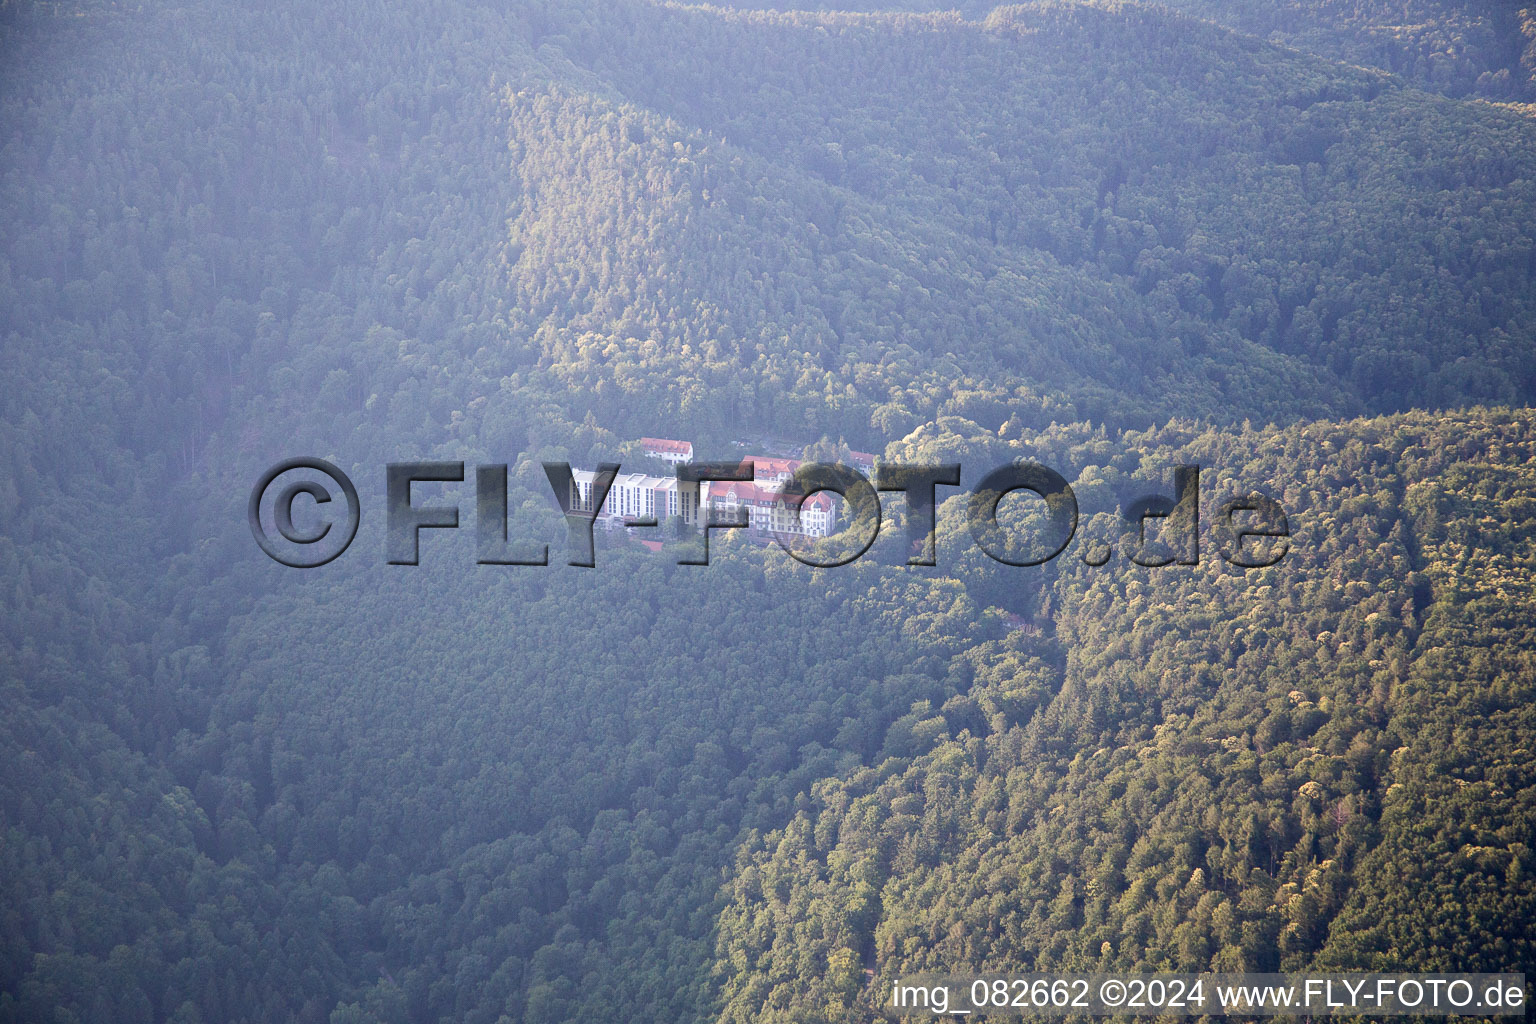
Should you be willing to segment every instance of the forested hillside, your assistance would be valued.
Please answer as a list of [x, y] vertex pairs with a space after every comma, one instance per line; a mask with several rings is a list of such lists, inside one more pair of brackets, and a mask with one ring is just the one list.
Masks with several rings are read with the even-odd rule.
[[[1074, 469], [1087, 494], [1168, 461], [1221, 466], [1223, 485], [1263, 478], [1291, 512], [1292, 552], [1275, 567], [1238, 573], [1214, 559], [1193, 570], [1096, 568], [1065, 561], [1033, 626], [967, 651], [971, 685], [942, 704], [918, 703], [889, 729], [880, 756], [814, 790], [812, 803], [782, 829], [749, 839], [738, 854], [718, 937], [729, 1020], [871, 1019], [880, 982], [926, 970], [982, 972], [999, 963], [1063, 970], [1283, 971], [1310, 967], [1487, 970], [1533, 959], [1536, 892], [1530, 882], [1536, 780], [1527, 745], [1535, 724], [1530, 711], [1531, 427], [1526, 414], [1382, 420], [1227, 434], [1179, 425], [1111, 441], [1076, 428], [990, 442], [997, 455], [1021, 450]], [[917, 432], [900, 447], [910, 456], [946, 450], [955, 442], [942, 429]], [[879, 979], [866, 990], [863, 966]]]
[[[1464, 0], [1159, 0], [1157, 5], [1221, 24], [1256, 37], [1351, 64], [1383, 69], [1403, 76], [1418, 87], [1458, 97], [1474, 96], [1495, 101], [1531, 101], [1536, 98], [1536, 13], [1522, 0], [1471, 2]], [[747, 9], [802, 9], [859, 12], [932, 12], [954, 10], [971, 19], [981, 20], [1002, 4], [979, 0], [737, 0], [727, 5]]]
[[[1526, 99], [1513, 57], [1460, 42], [1450, 78], [1317, 43], [1312, 54], [1256, 38], [1278, 29], [1105, 0], [940, 15], [750, 12], [625, 1], [383, 5], [61, 3], [0, 5], [0, 1021], [865, 1020], [867, 976], [920, 967], [1357, 967], [1528, 970], [1532, 961], [1531, 406], [1536, 404], [1536, 120], [1465, 95]], [[1005, 568], [975, 549], [955, 497], [942, 509], [939, 566], [904, 568], [893, 534], [858, 564], [824, 572], [720, 534], [706, 568], [611, 537], [590, 571], [563, 567], [564, 530], [539, 461], [629, 461], [641, 434], [690, 438], [703, 457], [728, 458], [746, 436], [965, 464], [966, 483], [1018, 456], [1055, 466], [1079, 490], [1084, 544], [1117, 537], [1116, 505], [1161, 488], [1180, 461], [1207, 465], [1207, 500], [1263, 489], [1292, 514], [1292, 554], [1272, 568], [1086, 566], [1076, 546], [1047, 568]], [[422, 502], [460, 504], [464, 530], [424, 537], [419, 568], [384, 564], [384, 463], [414, 459], [509, 463], [513, 539], [548, 540], [554, 568], [475, 565], [471, 485], [426, 489]], [[278, 459], [328, 457], [356, 480], [365, 512], [357, 543], [332, 565], [300, 573], [262, 556], [245, 523], [248, 488]], [[1321, 3], [1276, 8], [1283, 33], [1390, 13]], [[1507, 95], [1468, 73], [1512, 68]]]

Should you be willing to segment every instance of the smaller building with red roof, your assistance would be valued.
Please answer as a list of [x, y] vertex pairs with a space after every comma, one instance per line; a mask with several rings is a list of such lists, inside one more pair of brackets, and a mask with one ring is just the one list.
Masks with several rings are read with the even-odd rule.
[[670, 439], [643, 437], [640, 441], [643, 454], [647, 457], [654, 458], [673, 464], [692, 463], [694, 455], [692, 442]]

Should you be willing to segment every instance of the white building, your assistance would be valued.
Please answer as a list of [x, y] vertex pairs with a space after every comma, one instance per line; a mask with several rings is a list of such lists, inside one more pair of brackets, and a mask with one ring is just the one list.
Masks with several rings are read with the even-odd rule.
[[[775, 535], [821, 537], [837, 532], [837, 501], [826, 491], [807, 496], [797, 517], [781, 491], [801, 463], [795, 460], [754, 456], [744, 460], [754, 466], [754, 480], [747, 482], [711, 481], [692, 487], [678, 484], [677, 479], [622, 472], [615, 478], [601, 508], [594, 515], [614, 526], [626, 519], [654, 519], [659, 522], [675, 517], [696, 528], [700, 522], [700, 511], [718, 510], [716, 520], [743, 507], [747, 512], [749, 534], [764, 541]], [[592, 487], [595, 475], [591, 470], [572, 470], [570, 511], [592, 514]], [[687, 447], [672, 452], [677, 462], [692, 461], [692, 444], [685, 442], [666, 442]]]
[[728, 513], [745, 507], [748, 513], [749, 531], [758, 538], [767, 538], [774, 535], [824, 537], [836, 531], [835, 505], [830, 494], [821, 492], [806, 496], [796, 517], [783, 493], [782, 481], [764, 485], [754, 482], [714, 481], [700, 486], [704, 495], [702, 501], [706, 508]]
[[[621, 473], [615, 478], [601, 509], [597, 511], [597, 518], [636, 519], [653, 518], [660, 521], [677, 516], [692, 525], [697, 522], [697, 498], [690, 488], [679, 489], [676, 478], [665, 478], [633, 473]], [[592, 513], [592, 487], [595, 475], [591, 470], [572, 470], [572, 493], [570, 497], [570, 509], [574, 512]]]
[[660, 438], [642, 437], [640, 441], [643, 453], [647, 457], [654, 458], [674, 464], [689, 463], [693, 461], [693, 447], [691, 442]]

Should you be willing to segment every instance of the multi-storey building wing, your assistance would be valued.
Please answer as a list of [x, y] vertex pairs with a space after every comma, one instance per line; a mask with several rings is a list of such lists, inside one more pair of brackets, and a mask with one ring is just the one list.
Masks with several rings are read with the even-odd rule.
[[702, 486], [708, 488], [704, 502], [707, 508], [728, 512], [744, 508], [748, 515], [748, 529], [754, 535], [764, 538], [774, 535], [823, 537], [835, 532], [835, 506], [830, 494], [820, 492], [807, 496], [802, 503], [798, 515], [792, 510], [780, 484], [763, 485], [756, 482], [733, 482], [715, 481]]
[[[679, 488], [676, 478], [666, 478], [630, 473], [616, 477], [602, 506], [595, 514], [598, 518], [621, 519], [655, 519], [680, 518], [691, 526], [698, 522], [698, 498], [693, 488]], [[592, 514], [592, 487], [595, 476], [593, 471], [576, 469], [572, 473], [570, 511]]]
[[[824, 491], [806, 497], [796, 515], [782, 491], [801, 464], [800, 460], [750, 455], [742, 461], [753, 466], [754, 478], [751, 482], [705, 482], [696, 486], [680, 485], [676, 479], [629, 473], [617, 475], [600, 509], [592, 508], [592, 486], [595, 474], [588, 470], [573, 470], [569, 506], [572, 512], [591, 514], [614, 525], [625, 520], [679, 518], [695, 527], [712, 508], [725, 512], [746, 508], [749, 533], [760, 540], [777, 535], [823, 537], [836, 531], [838, 502]], [[694, 447], [688, 442], [643, 437], [642, 447], [646, 454], [678, 464], [692, 461]]]

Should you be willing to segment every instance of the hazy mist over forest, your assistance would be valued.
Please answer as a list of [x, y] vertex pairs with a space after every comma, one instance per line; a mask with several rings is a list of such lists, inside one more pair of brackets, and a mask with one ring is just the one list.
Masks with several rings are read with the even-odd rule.
[[[922, 972], [1536, 971], [1536, 7], [1519, 0], [1045, 0], [1013, 6], [912, 1], [696, 6], [641, 0], [135, 2], [0, 1], [0, 1023], [875, 1022], [890, 979]], [[711, 530], [705, 566], [688, 522], [596, 530], [593, 568], [569, 566], [567, 526], [543, 463], [672, 476], [642, 438], [690, 442], [695, 458], [962, 465], [961, 487], [939, 487], [934, 565], [910, 565], [909, 501], [887, 489], [881, 535], [867, 555], [835, 569], [806, 566], [752, 530]], [[296, 570], [262, 553], [247, 517], [254, 483], [291, 457], [324, 459], [355, 484], [361, 525], [333, 562]], [[1074, 539], [1043, 565], [1005, 565], [976, 541], [970, 495], [987, 472], [1028, 460], [1060, 473], [1078, 503]], [[1198, 564], [1138, 565], [1127, 508], [1198, 464]], [[415, 509], [458, 507], [458, 529], [421, 530], [418, 565], [389, 564], [386, 465], [463, 462], [462, 479], [415, 484]], [[1253, 493], [1285, 510], [1284, 557], [1251, 569], [1222, 556], [1221, 510]], [[481, 466], [501, 466], [508, 544], [548, 549], [548, 565], [483, 564]], [[997, 506], [1004, 534], [1040, 536], [1043, 504], [1018, 491]], [[338, 493], [294, 502], [294, 534], [337, 525]]]

